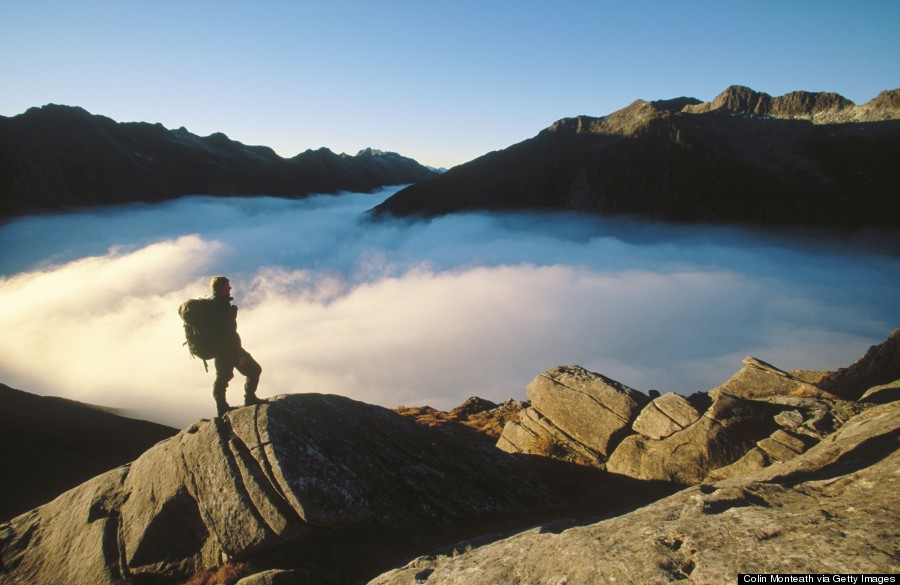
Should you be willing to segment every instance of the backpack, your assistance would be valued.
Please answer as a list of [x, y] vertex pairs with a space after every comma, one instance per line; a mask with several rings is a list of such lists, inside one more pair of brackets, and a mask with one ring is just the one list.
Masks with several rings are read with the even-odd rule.
[[214, 322], [215, 316], [215, 301], [210, 298], [201, 298], [187, 300], [179, 306], [178, 313], [183, 321], [186, 340], [184, 344], [188, 347], [191, 356], [204, 360], [204, 367], [208, 369], [206, 361], [217, 357], [218, 351], [218, 340], [214, 334], [216, 330]]

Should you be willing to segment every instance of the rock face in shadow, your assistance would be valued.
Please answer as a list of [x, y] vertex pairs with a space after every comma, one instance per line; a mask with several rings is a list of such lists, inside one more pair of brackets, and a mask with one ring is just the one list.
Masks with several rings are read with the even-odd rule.
[[6, 582], [37, 583], [104, 583], [172, 581], [232, 559], [244, 559], [290, 543], [300, 547], [337, 531], [429, 532], [465, 520], [549, 508], [559, 504], [519, 459], [418, 424], [391, 411], [336, 396], [305, 394], [283, 397], [263, 406], [238, 409], [223, 418], [199, 423], [155, 446], [129, 465], [115, 469], [61, 495], [58, 499], [0, 526], [0, 578]]
[[52, 500], [61, 493], [78, 485], [99, 474], [132, 461], [156, 443], [177, 434], [177, 429], [146, 421], [127, 418], [91, 405], [56, 397], [39, 396], [0, 384], [0, 443], [4, 448], [2, 474], [6, 480], [0, 482], [0, 521], [6, 520]]
[[611, 472], [641, 479], [664, 479], [686, 485], [701, 483], [710, 471], [729, 464], [740, 458], [760, 440], [772, 433], [777, 428], [773, 420], [775, 409], [762, 407], [745, 400], [726, 395], [713, 402], [708, 410], [693, 423], [682, 430], [660, 439], [653, 439], [636, 433], [624, 439], [607, 461], [606, 469]]
[[900, 148], [900, 88], [887, 91], [860, 107], [835, 94], [795, 92], [777, 98], [734, 85], [708, 104], [689, 98], [650, 102], [638, 100], [621, 110], [600, 118], [582, 116], [559, 120], [533, 138], [453, 168], [437, 178], [408, 187], [375, 208], [376, 215], [432, 216], [468, 210], [554, 209], [606, 214], [634, 214], [676, 221], [733, 222], [772, 225], [859, 226], [900, 227], [900, 169], [894, 160]]
[[369, 585], [419, 584], [472, 585], [506, 582], [511, 574], [521, 583], [734, 583], [738, 574], [785, 573], [845, 574], [862, 573], [894, 573], [897, 569], [898, 518], [900, 483], [897, 441], [900, 430], [900, 402], [874, 407], [857, 416], [809, 451], [787, 462], [735, 478], [693, 487], [630, 513], [587, 525], [556, 529], [544, 526], [478, 548], [478, 543], [461, 543], [454, 547], [455, 554], [438, 554], [417, 558], [405, 566], [375, 578]]
[[900, 328], [897, 328], [886, 341], [870, 348], [864, 356], [848, 367], [829, 374], [818, 384], [823, 388], [846, 399], [859, 399], [868, 391], [874, 387], [882, 387], [886, 390], [900, 386]]
[[335, 154], [327, 149], [309, 150], [289, 159], [282, 158], [269, 147], [243, 145], [218, 132], [203, 138], [183, 129], [169, 130], [159, 124], [139, 123], [119, 123], [76, 107], [48, 105], [13, 117], [0, 117], [0, 217], [66, 207], [161, 201], [187, 195], [262, 195], [301, 197], [313, 193], [335, 193], [339, 191], [368, 192], [383, 186], [413, 183], [433, 177], [436, 173], [410, 159], [395, 153], [366, 149], [353, 156]]

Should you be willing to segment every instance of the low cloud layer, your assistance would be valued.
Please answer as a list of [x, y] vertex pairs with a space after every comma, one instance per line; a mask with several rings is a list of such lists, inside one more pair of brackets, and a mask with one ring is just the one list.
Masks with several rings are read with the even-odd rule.
[[[221, 273], [232, 277], [243, 343], [263, 366], [260, 396], [302, 392], [336, 393], [390, 407], [402, 404], [449, 408], [476, 394], [489, 399], [524, 398], [525, 385], [546, 367], [577, 363], [641, 390], [675, 390], [686, 394], [715, 387], [740, 367], [741, 359], [750, 354], [786, 369], [833, 369], [846, 366], [900, 325], [900, 260], [896, 237], [884, 234], [796, 238], [724, 228], [677, 227], [563, 214], [467, 214], [419, 222], [369, 222], [365, 212], [391, 193], [315, 197], [304, 200], [186, 198], [171, 203], [17, 219], [0, 227], [0, 382], [24, 390], [123, 409], [130, 414], [178, 426], [214, 414], [210, 375], [187, 353], [176, 308], [184, 299], [206, 295], [209, 276]], [[228, 390], [231, 403], [241, 402], [240, 375]]]

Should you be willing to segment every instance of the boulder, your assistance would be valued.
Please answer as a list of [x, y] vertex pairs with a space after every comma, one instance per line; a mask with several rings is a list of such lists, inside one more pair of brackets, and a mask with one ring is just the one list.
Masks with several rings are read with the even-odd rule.
[[670, 481], [686, 485], [701, 483], [710, 471], [737, 461], [760, 440], [773, 432], [776, 427], [773, 417], [778, 411], [777, 407], [721, 393], [709, 409], [691, 425], [662, 439], [653, 439], [637, 434], [626, 437], [609, 458], [606, 465], [607, 471], [640, 479]]
[[[789, 373], [753, 357], [746, 357], [740, 370], [712, 391], [687, 397], [671, 392], [649, 400], [647, 396], [609, 378], [577, 366], [562, 366], [550, 369], [535, 378], [526, 389], [532, 405], [505, 426], [496, 447], [507, 452], [540, 455], [601, 468], [636, 479], [669, 482], [690, 485], [743, 473], [794, 457], [834, 431], [871, 403], [888, 402], [896, 395], [896, 382], [875, 388], [860, 402], [846, 401], [809, 380], [828, 380], [828, 374], [807, 372]], [[868, 380], [883, 375], [884, 356], [890, 354], [895, 334], [887, 342], [869, 351], [870, 360], [859, 361], [853, 370], [865, 372]], [[851, 370], [848, 379], [857, 379]]]
[[674, 392], [669, 392], [654, 399], [642, 410], [633, 423], [632, 427], [635, 432], [649, 438], [656, 439], [664, 438], [691, 425], [700, 418], [700, 414], [694, 406], [690, 404], [686, 398]]
[[506, 424], [497, 443], [497, 448], [510, 453], [524, 453], [550, 455], [547, 453], [543, 453], [540, 444], [542, 437], [555, 434], [557, 430], [545, 422], [536, 409], [529, 407], [520, 413], [519, 418]]
[[649, 400], [647, 396], [616, 381], [578, 366], [569, 365], [552, 368], [537, 376], [525, 389], [532, 405], [518, 423], [519, 429], [514, 424], [508, 435], [505, 429], [498, 446], [505, 450], [535, 453], [535, 445], [553, 444], [557, 442], [569, 451], [589, 454], [592, 459], [603, 460], [608, 456], [623, 437], [630, 432], [630, 425], [634, 417]]
[[736, 373], [727, 381], [710, 392], [710, 396], [714, 399], [722, 393], [749, 399], [757, 399], [772, 396], [786, 396], [804, 398], [823, 398], [835, 400], [839, 398], [810, 383], [805, 382], [794, 376], [752, 356], [748, 356], [743, 361], [743, 368]]
[[133, 462], [72, 489], [46, 505], [0, 526], [0, 579], [18, 583], [123, 583], [185, 576], [232, 559], [241, 560], [289, 543], [301, 547], [335, 531], [377, 531], [409, 535], [451, 528], [458, 522], [551, 508], [558, 503], [554, 495], [543, 489], [524, 462], [484, 445], [417, 424], [392, 411], [337, 396], [314, 394], [288, 395], [259, 406], [238, 409], [221, 418], [197, 423], [154, 447]]
[[581, 526], [549, 525], [485, 544], [474, 542], [456, 544], [451, 553], [427, 555], [369, 581], [371, 585], [415, 584], [472, 585], [507, 582], [512, 574], [521, 583], [722, 583], [735, 582], [737, 574], [792, 573], [843, 574], [897, 572], [896, 545], [900, 539], [897, 518], [900, 507], [900, 459], [896, 439], [900, 430], [900, 402], [867, 409], [809, 451], [781, 464], [716, 483], [690, 487], [674, 495], [624, 515]]
[[535, 408], [529, 407], [522, 411], [517, 419], [506, 423], [496, 445], [500, 450], [512, 453], [524, 453], [544, 456], [562, 460], [591, 465], [600, 466], [605, 459], [600, 453], [569, 436]]

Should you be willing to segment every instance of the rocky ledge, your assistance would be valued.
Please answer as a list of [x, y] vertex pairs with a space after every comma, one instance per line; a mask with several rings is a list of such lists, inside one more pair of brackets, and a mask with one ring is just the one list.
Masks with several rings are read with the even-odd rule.
[[[292, 394], [209, 421], [201, 421], [149, 449], [134, 462], [105, 473], [0, 526], [0, 583], [178, 584], [197, 574], [210, 576], [199, 583], [226, 582], [207, 573], [221, 567], [235, 568], [228, 585], [359, 583], [375, 576], [372, 584], [471, 584], [508, 582], [513, 574], [520, 583], [674, 582], [731, 583], [737, 573], [885, 573], [898, 571], [898, 442], [900, 438], [900, 334], [899, 330], [852, 365], [832, 373], [788, 372], [754, 358], [718, 388], [691, 396], [646, 394], [579, 366], [559, 366], [537, 376], [527, 389], [530, 402], [498, 405], [474, 398], [446, 417], [431, 409], [408, 409], [407, 415], [333, 395]], [[470, 433], [499, 420], [507, 421], [495, 448], [485, 435], [474, 441]]]
[[[80, 583], [101, 584], [182, 582], [189, 576], [228, 563], [251, 562], [256, 566], [295, 567], [316, 582], [345, 583], [378, 573], [421, 549], [500, 526], [524, 528], [539, 518], [553, 518], [565, 503], [566, 491], [557, 480], [559, 468], [534, 465], [526, 458], [506, 454], [484, 441], [471, 441], [456, 433], [422, 425], [390, 410], [333, 395], [299, 394], [279, 397], [264, 405], [237, 409], [224, 417], [199, 422], [149, 449], [132, 463], [102, 474], [40, 507], [0, 525], [0, 583]], [[614, 503], [627, 502], [640, 488], [622, 488]], [[596, 481], [597, 475], [578, 472], [579, 487]]]
[[739, 475], [795, 458], [837, 430], [844, 422], [870, 405], [894, 400], [900, 387], [900, 330], [896, 330], [885, 342], [872, 348], [852, 366], [832, 373], [818, 375], [808, 372], [789, 373], [751, 356], [744, 359], [743, 368], [716, 389], [686, 397], [672, 392], [652, 397], [609, 378], [577, 366], [559, 366], [537, 376], [526, 389], [530, 402], [517, 419], [507, 423], [496, 446], [507, 452], [537, 454], [594, 466], [640, 480], [658, 480], [690, 485]]
[[576, 526], [572, 522], [540, 527], [478, 548], [478, 543], [460, 543], [447, 551], [420, 558], [371, 581], [371, 585], [396, 585], [412, 583], [466, 585], [510, 582], [513, 574], [517, 583], [733, 583], [737, 574], [780, 573], [897, 573], [899, 465], [897, 442], [900, 431], [900, 403], [896, 402], [868, 409], [801, 456], [740, 477], [692, 487], [629, 514]]

